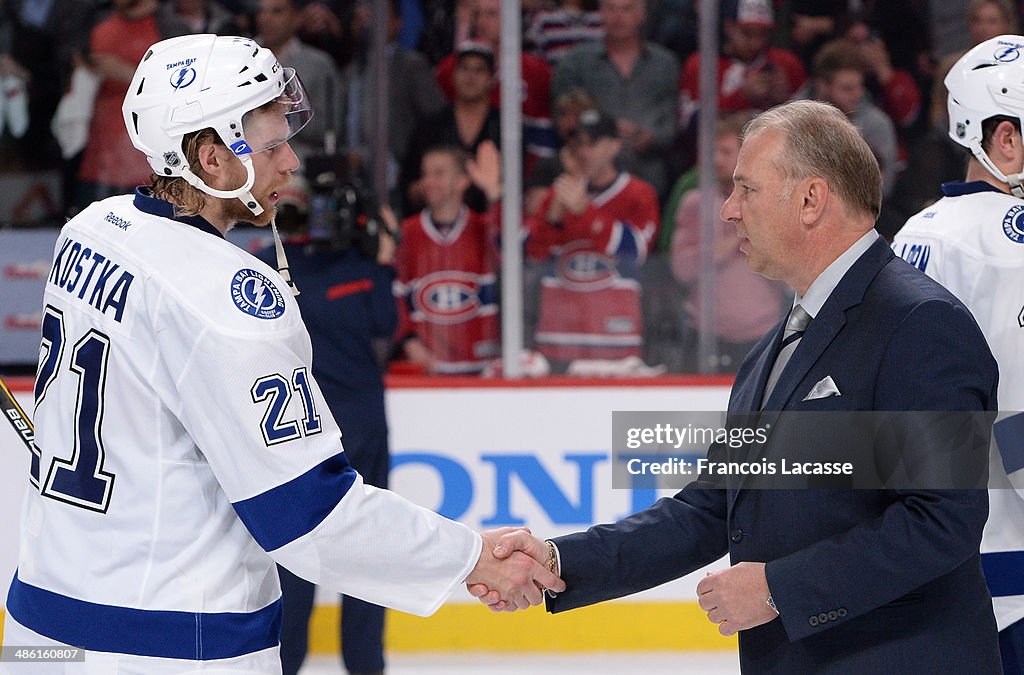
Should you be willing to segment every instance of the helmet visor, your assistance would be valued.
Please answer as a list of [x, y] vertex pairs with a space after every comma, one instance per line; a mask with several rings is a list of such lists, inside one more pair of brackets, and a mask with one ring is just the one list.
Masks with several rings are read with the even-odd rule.
[[241, 121], [245, 139], [230, 144], [231, 149], [238, 155], [260, 152], [271, 149], [289, 140], [303, 128], [312, 117], [313, 111], [309, 97], [297, 73], [291, 68], [283, 68], [282, 72], [285, 82], [282, 92], [274, 99], [244, 114]]

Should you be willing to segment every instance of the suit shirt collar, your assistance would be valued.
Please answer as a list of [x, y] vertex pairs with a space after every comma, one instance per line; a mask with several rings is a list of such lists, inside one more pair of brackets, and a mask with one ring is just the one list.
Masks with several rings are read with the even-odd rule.
[[875, 229], [871, 229], [855, 242], [820, 274], [812, 283], [803, 296], [796, 294], [793, 305], [800, 304], [807, 313], [813, 318], [817, 315], [839, 283], [853, 265], [871, 246], [880, 236]]

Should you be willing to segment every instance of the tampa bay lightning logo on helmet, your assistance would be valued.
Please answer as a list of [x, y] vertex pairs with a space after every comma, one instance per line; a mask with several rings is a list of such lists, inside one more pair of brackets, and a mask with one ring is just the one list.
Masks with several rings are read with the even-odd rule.
[[231, 296], [236, 307], [245, 313], [260, 319], [275, 319], [283, 315], [286, 307], [282, 293], [278, 289], [266, 276], [252, 269], [242, 269], [235, 273], [232, 279], [231, 288]]
[[172, 72], [170, 76], [170, 83], [175, 90], [179, 90], [187, 87], [195, 81], [197, 74], [195, 69], [191, 67], [184, 67]]
[[1008, 211], [1004, 217], [1002, 224], [1004, 233], [1012, 242], [1020, 244], [1024, 244], [1024, 205], [1014, 205]]
[[993, 58], [1000, 62], [1005, 63], [1016, 61], [1020, 56], [1021, 45], [1007, 42], [1000, 42], [997, 48], [993, 54]]

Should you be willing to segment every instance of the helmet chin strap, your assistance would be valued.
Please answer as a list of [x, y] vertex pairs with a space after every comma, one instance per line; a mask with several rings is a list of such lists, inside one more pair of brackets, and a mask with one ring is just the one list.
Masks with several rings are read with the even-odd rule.
[[[234, 190], [219, 190], [209, 186], [186, 166], [182, 170], [182, 178], [191, 185], [205, 193], [218, 198], [226, 199], [237, 198], [257, 217], [265, 211], [251, 193], [255, 178], [254, 168], [251, 159], [248, 155], [236, 156], [246, 169], [246, 181], [244, 185]], [[299, 296], [299, 290], [291, 278], [286, 256], [274, 219], [271, 219], [271, 226], [275, 243], [278, 271], [294, 296]]]
[[1006, 175], [1001, 172], [991, 160], [981, 146], [980, 141], [973, 139], [970, 143], [970, 149], [977, 160], [997, 179], [1008, 184], [1012, 195], [1020, 199], [1024, 199], [1024, 185], [1022, 185], [1022, 178], [1024, 178], [1024, 169], [1016, 174]]
[[294, 296], [298, 296], [300, 292], [291, 277], [283, 245], [276, 226], [276, 219], [271, 219], [271, 226], [275, 242], [275, 247], [278, 271], [288, 286]]
[[183, 179], [194, 187], [209, 195], [224, 199], [238, 198], [256, 217], [265, 211], [250, 192], [255, 180], [255, 174], [251, 159], [248, 155], [236, 156], [246, 169], [246, 180], [242, 187], [232, 190], [221, 190], [210, 187], [203, 180], [193, 173], [187, 165], [182, 168], [181, 174]]

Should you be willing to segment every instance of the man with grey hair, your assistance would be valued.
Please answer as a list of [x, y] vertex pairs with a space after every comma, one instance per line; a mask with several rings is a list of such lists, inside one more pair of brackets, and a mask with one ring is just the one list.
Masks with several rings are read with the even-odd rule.
[[[539, 558], [547, 550], [551, 569], [559, 569], [567, 590], [547, 598], [548, 611], [559, 612], [634, 593], [688, 574], [729, 553], [732, 566], [706, 575], [697, 586], [699, 604], [723, 635], [739, 634], [740, 662], [744, 673], [1000, 673], [995, 623], [979, 560], [979, 544], [988, 509], [985, 490], [946, 490], [917, 485], [888, 486], [886, 490], [850, 489], [839, 480], [800, 489], [754, 489], [746, 478], [725, 481], [706, 472], [675, 495], [621, 521], [544, 542], [524, 531], [505, 535], [496, 550], [498, 556], [520, 549]], [[855, 128], [838, 109], [817, 101], [795, 101], [764, 112], [747, 125], [735, 172], [733, 192], [722, 208], [722, 217], [735, 224], [749, 268], [767, 277], [785, 281], [796, 293], [792, 312], [754, 347], [739, 369], [729, 402], [730, 419], [752, 414], [768, 431], [767, 442], [738, 449], [717, 442], [709, 447], [708, 460], [779, 464], [797, 450], [819, 458], [833, 441], [810, 425], [776, 426], [781, 412], [831, 412], [826, 421], [850, 421], [836, 413], [860, 411], [995, 411], [997, 368], [982, 333], [962, 302], [893, 253], [873, 227], [881, 203], [881, 179], [877, 162]], [[470, 586], [470, 591], [497, 610], [506, 607], [485, 586]], [[899, 443], [913, 445], [917, 439], [899, 434]], [[883, 457], [879, 438], [869, 450]]]

